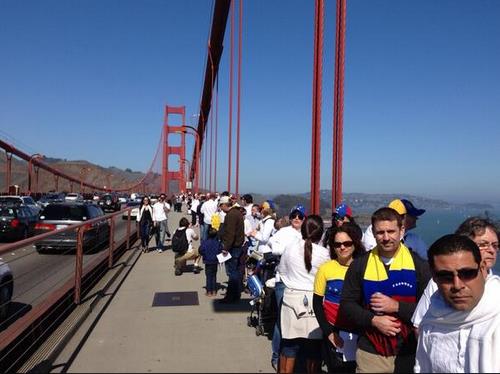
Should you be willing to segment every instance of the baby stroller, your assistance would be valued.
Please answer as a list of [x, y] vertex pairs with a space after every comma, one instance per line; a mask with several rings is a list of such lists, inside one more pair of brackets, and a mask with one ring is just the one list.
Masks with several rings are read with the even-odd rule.
[[269, 253], [263, 255], [255, 251], [251, 253], [246, 262], [246, 267], [248, 271], [248, 275], [246, 282], [252, 298], [250, 302], [251, 308], [250, 314], [247, 318], [247, 325], [250, 327], [255, 327], [255, 332], [257, 336], [261, 335], [272, 336], [273, 331], [277, 316], [277, 307], [274, 292], [274, 287], [266, 286], [273, 280], [275, 273], [275, 269], [278, 263], [278, 258]]

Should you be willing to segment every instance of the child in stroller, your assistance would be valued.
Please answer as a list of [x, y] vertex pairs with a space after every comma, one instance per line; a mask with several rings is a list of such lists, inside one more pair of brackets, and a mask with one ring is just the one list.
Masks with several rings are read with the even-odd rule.
[[255, 327], [257, 336], [262, 335], [272, 336], [273, 330], [277, 315], [277, 307], [274, 295], [274, 287], [270, 284], [274, 279], [275, 273], [275, 269], [278, 263], [278, 258], [270, 253], [260, 254], [259, 252], [253, 251], [247, 259], [246, 266], [248, 273], [246, 281], [252, 300], [250, 301], [251, 309], [250, 314], [247, 318], [247, 325], [250, 327]]

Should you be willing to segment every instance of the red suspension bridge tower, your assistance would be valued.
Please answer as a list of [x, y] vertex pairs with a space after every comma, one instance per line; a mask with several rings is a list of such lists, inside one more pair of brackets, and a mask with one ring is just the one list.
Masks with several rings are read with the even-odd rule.
[[[178, 107], [168, 106], [165, 107], [165, 113], [162, 139], [163, 149], [161, 186], [163, 191], [169, 196], [171, 192], [170, 187], [172, 181], [178, 181], [178, 192], [186, 190], [186, 181], [185, 168], [183, 163], [185, 159], [185, 148], [186, 148], [184, 127], [185, 123], [185, 106]], [[169, 114], [174, 114], [182, 116], [182, 120], [181, 125], [169, 125]], [[181, 139], [180, 145], [169, 145], [169, 134], [173, 134], [172, 133], [180, 135]], [[178, 161], [173, 162], [173, 164], [179, 169], [172, 171], [168, 166], [172, 167], [172, 162], [169, 164], [169, 155], [174, 155], [178, 156]]]

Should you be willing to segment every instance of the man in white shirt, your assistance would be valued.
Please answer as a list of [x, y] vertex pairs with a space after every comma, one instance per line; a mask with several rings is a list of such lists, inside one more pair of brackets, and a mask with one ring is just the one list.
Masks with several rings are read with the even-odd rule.
[[166, 201], [166, 195], [162, 193], [159, 198], [157, 202], [153, 206], [153, 212], [155, 231], [155, 237], [157, 249], [157, 252], [162, 253], [164, 246], [165, 234], [170, 238], [171, 236], [168, 227], [168, 217], [167, 215], [170, 210], [170, 205]]
[[438, 239], [430, 248], [428, 253], [433, 279], [438, 287], [438, 291], [432, 295], [429, 309], [420, 323], [418, 344], [414, 372], [449, 372], [453, 373], [486, 372], [500, 372], [500, 304], [497, 299], [500, 294], [500, 278], [496, 276], [488, 276], [485, 262], [476, 243], [466, 236], [451, 234]]
[[[215, 194], [211, 193], [207, 195], [207, 201], [204, 202], [200, 210], [203, 215], [203, 226], [201, 230], [200, 236], [202, 241], [207, 239], [208, 230], [211, 225], [212, 214], [216, 214], [218, 207], [217, 203], [215, 199], [216, 198]], [[201, 226], [201, 221], [200, 224]]]
[[192, 200], [190, 210], [192, 219], [191, 224], [193, 227], [197, 225], [197, 210], [200, 203], [200, 201], [198, 197], [198, 194], [195, 194]]
[[243, 205], [246, 211], [246, 218], [250, 218], [252, 215], [253, 200], [253, 196], [249, 194], [246, 194], [241, 197], [241, 198]]

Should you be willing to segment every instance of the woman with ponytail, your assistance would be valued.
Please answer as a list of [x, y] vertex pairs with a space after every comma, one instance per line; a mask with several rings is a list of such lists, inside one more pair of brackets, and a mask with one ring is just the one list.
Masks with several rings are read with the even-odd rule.
[[281, 323], [282, 340], [279, 367], [279, 373], [293, 373], [297, 355], [299, 351], [304, 355], [307, 373], [316, 373], [320, 371], [322, 333], [313, 310], [313, 295], [315, 275], [321, 265], [330, 260], [330, 251], [319, 244], [323, 235], [324, 227], [322, 218], [316, 214], [306, 217], [301, 227], [302, 240], [293, 241], [285, 250], [280, 261], [280, 267], [284, 270], [281, 279], [285, 286], [280, 317]]

